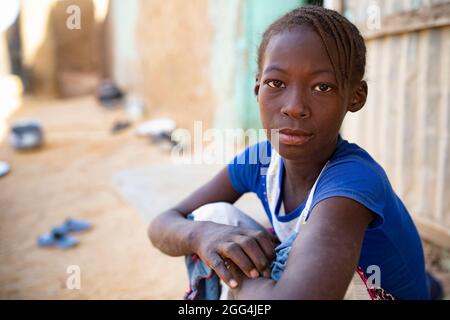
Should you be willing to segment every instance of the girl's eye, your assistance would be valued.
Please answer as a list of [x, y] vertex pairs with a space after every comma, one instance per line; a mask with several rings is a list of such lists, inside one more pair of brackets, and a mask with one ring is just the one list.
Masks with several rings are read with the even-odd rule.
[[317, 85], [314, 88], [315, 91], [322, 92], [328, 92], [332, 89], [329, 85], [322, 83]]
[[284, 83], [282, 81], [278, 80], [269, 80], [271, 81], [267, 81], [266, 83], [269, 87], [274, 88], [284, 88], [286, 87]]

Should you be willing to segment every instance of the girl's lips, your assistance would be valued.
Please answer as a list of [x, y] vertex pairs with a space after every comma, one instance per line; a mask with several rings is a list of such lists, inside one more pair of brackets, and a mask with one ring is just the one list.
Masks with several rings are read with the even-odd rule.
[[295, 145], [297, 146], [302, 145], [308, 142], [313, 136], [312, 134], [308, 134], [304, 133], [294, 132], [290, 130], [286, 130], [284, 131], [280, 131], [279, 134], [279, 141], [284, 144], [289, 145]]

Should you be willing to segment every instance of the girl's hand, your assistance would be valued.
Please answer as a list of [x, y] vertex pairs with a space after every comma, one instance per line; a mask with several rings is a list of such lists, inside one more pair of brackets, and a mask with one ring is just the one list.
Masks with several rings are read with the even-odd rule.
[[242, 284], [243, 280], [248, 279], [248, 278], [236, 264], [232, 261], [228, 259], [225, 259], [224, 262], [225, 265], [228, 270], [231, 274], [232, 278], [236, 280], [238, 284], [239, 285], [231, 288], [235, 289], [239, 289], [239, 286]]
[[256, 278], [261, 275], [266, 277], [270, 277], [270, 271], [269, 267], [271, 262], [275, 257], [275, 253], [274, 248], [276, 247], [278, 240], [274, 235], [269, 232], [225, 225], [209, 222], [200, 222], [199, 229], [195, 240], [194, 251], [198, 254], [202, 261], [212, 268], [220, 278], [232, 288], [238, 287], [239, 279], [235, 279], [230, 271], [225, 264], [225, 260], [229, 260], [237, 266], [241, 270], [243, 274], [250, 278]]

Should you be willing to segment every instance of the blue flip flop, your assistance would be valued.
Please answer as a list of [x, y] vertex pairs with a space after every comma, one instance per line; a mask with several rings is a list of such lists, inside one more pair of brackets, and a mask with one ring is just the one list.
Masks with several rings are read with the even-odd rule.
[[71, 236], [66, 233], [64, 228], [58, 227], [54, 227], [50, 232], [40, 236], [39, 237], [37, 242], [40, 247], [46, 247], [57, 246], [62, 249], [68, 249], [76, 246], [79, 242], [77, 239]]
[[87, 230], [91, 228], [91, 224], [85, 220], [69, 218], [68, 217], [60, 227], [64, 230], [65, 230], [65, 233], [70, 232], [76, 232], [83, 231]]

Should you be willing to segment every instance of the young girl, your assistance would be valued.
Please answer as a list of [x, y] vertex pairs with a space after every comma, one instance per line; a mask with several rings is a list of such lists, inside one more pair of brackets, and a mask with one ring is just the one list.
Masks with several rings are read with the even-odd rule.
[[[190, 298], [198, 298], [200, 289], [204, 298], [232, 297], [242, 299], [343, 299], [356, 270], [363, 280], [370, 276], [373, 286], [369, 292], [372, 298], [429, 299], [425, 272], [423, 251], [418, 233], [407, 210], [392, 188], [382, 167], [363, 149], [342, 139], [339, 130], [347, 112], [357, 112], [364, 106], [368, 91], [364, 76], [366, 51], [364, 41], [356, 27], [337, 12], [317, 6], [304, 6], [290, 12], [273, 23], [264, 34], [258, 53], [258, 71], [255, 88], [263, 126], [267, 131], [267, 141], [249, 147], [209, 182], [174, 207], [155, 218], [149, 228], [149, 236], [153, 244], [165, 253], [174, 256], [187, 255], [191, 284]], [[259, 197], [275, 233], [271, 234], [232, 205], [245, 192], [255, 192]], [[219, 281], [227, 286], [217, 287], [209, 281]], [[260, 160], [270, 156], [270, 164]]]

